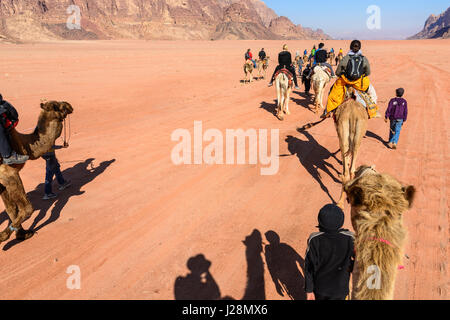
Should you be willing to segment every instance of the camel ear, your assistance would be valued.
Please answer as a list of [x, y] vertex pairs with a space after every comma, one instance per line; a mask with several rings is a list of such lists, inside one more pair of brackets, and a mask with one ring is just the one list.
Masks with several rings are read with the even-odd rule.
[[411, 208], [415, 197], [416, 191], [415, 187], [411, 185], [412, 186], [403, 187], [402, 189], [404, 193], [405, 198], [409, 203], [409, 208]]
[[348, 199], [348, 201], [351, 205], [352, 206], [356, 206], [354, 207], [360, 206], [363, 204], [364, 194], [362, 188], [357, 186], [352, 186], [346, 191]]

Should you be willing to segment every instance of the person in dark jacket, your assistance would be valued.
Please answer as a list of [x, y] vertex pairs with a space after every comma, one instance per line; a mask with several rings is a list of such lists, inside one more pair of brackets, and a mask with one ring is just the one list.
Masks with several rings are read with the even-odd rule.
[[298, 86], [295, 68], [292, 64], [292, 58], [291, 54], [288, 50], [287, 44], [283, 46], [283, 51], [279, 53], [279, 55], [278, 60], [279, 64], [276, 68], [273, 74], [270, 82], [268, 86], [272, 86], [275, 79], [275, 74], [280, 70], [284, 68], [285, 68], [292, 74], [295, 87], [296, 90], [301, 90]]
[[264, 49], [263, 47], [259, 53], [259, 58], [262, 62], [266, 57], [266, 54]]
[[309, 95], [309, 93], [311, 86], [311, 81], [309, 77], [308, 77], [311, 70], [310, 65], [311, 64], [307, 64], [306, 67], [303, 72], [302, 77], [302, 84], [304, 84], [305, 88], [305, 93]]
[[353, 233], [345, 229], [341, 229], [344, 222], [344, 213], [340, 208], [333, 204], [328, 204], [321, 209], [318, 216], [319, 227], [319, 232], [311, 234], [308, 240], [305, 258], [305, 289], [308, 300], [345, 300], [349, 293], [349, 287], [350, 275], [353, 270], [354, 258], [354, 237]]
[[0, 93], [0, 118], [2, 121], [0, 121], [0, 156], [1, 154], [3, 164], [9, 165], [16, 164], [22, 164], [26, 162], [30, 156], [17, 154], [11, 147], [8, 137], [8, 133], [4, 126], [3, 121], [5, 118], [2, 116], [5, 115], [9, 107], [12, 107], [10, 103], [4, 100], [2, 95]]
[[318, 65], [319, 66], [326, 66], [330, 69], [332, 78], [336, 78], [335, 72], [334, 71], [331, 65], [327, 62], [328, 58], [328, 54], [326, 50], [324, 48], [324, 43], [320, 43], [319, 45], [319, 49], [315, 52], [314, 59], [314, 65], [309, 76], [311, 77], [313, 73], [314, 67]]
[[385, 123], [390, 119], [390, 131], [389, 138], [388, 147], [392, 149], [396, 149], [399, 138], [400, 132], [404, 123], [406, 122], [408, 113], [407, 102], [403, 97], [404, 93], [404, 89], [399, 87], [396, 91], [396, 98], [391, 99], [385, 114]]

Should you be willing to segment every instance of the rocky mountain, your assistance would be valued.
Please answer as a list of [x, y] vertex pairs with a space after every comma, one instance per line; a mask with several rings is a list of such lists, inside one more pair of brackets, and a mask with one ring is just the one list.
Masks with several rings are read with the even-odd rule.
[[319, 29], [315, 31], [309, 28], [304, 28], [300, 25], [296, 25], [290, 20], [286, 17], [282, 16], [272, 20], [269, 26], [269, 30], [273, 33], [284, 39], [290, 40], [301, 39], [319, 39], [328, 40], [332, 38], [327, 35], [321, 30]]
[[423, 30], [417, 34], [408, 39], [432, 39], [441, 38], [446, 39], [450, 38], [450, 6], [446, 11], [441, 14], [437, 16], [432, 14], [426, 21]]
[[0, 41], [37, 41], [59, 39], [168, 39], [172, 40], [181, 39], [195, 40], [238, 39], [324, 39], [329, 38], [320, 30], [315, 31], [295, 25], [287, 18], [278, 16], [260, 0], [0, 0]]

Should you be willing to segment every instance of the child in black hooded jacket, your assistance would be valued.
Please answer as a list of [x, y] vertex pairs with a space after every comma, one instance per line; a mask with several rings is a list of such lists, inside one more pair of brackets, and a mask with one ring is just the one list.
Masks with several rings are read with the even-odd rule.
[[323, 207], [320, 211], [318, 216], [319, 226], [319, 231], [310, 235], [308, 242], [305, 258], [305, 289], [308, 300], [345, 300], [349, 292], [349, 288], [350, 274], [353, 269], [354, 255], [354, 236], [352, 232], [342, 228], [344, 221], [344, 214], [342, 210], [335, 205], [330, 204]]

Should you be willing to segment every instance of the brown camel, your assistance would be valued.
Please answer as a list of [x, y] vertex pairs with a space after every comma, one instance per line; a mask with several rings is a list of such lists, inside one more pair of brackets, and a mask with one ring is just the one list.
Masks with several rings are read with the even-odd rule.
[[393, 299], [394, 289], [397, 272], [401, 267], [404, 246], [407, 232], [402, 221], [403, 214], [411, 207], [416, 189], [412, 186], [404, 186], [390, 175], [378, 173], [373, 166], [360, 166], [356, 172], [355, 179], [346, 183], [344, 188], [351, 206], [351, 220], [355, 234], [355, 244], [356, 260], [353, 277], [353, 298], [360, 300], [384, 300]]
[[328, 58], [330, 61], [330, 65], [333, 65], [333, 63], [335, 60], [335, 53], [333, 52], [329, 52], [328, 54]]
[[[24, 154], [28, 155], [30, 160], [36, 160], [52, 148], [56, 140], [61, 134], [63, 127], [63, 121], [67, 116], [73, 112], [72, 106], [66, 102], [49, 101], [45, 103], [41, 103], [41, 112], [39, 116], [37, 126], [33, 133], [29, 134], [20, 134], [13, 128], [10, 139], [12, 148], [19, 154]], [[10, 165], [0, 164], [0, 192], [8, 215], [12, 223], [0, 234], [0, 243], [9, 239], [12, 233], [16, 231], [16, 238], [19, 240], [25, 240], [33, 236], [33, 231], [28, 231], [23, 229], [21, 224], [30, 217], [33, 211], [32, 205], [28, 199], [20, 177], [19, 172], [25, 165]]]
[[[367, 125], [368, 117], [366, 109], [358, 102], [352, 98], [354, 94], [354, 88], [348, 88], [346, 95], [346, 100], [336, 109], [335, 116], [335, 124], [338, 136], [342, 158], [343, 172], [341, 176], [343, 186], [349, 181], [354, 178], [356, 167], [357, 155], [363, 138], [367, 130]], [[338, 205], [339, 207], [344, 208], [345, 194], [343, 187]]]
[[265, 59], [261, 60], [259, 59], [257, 62], [257, 64], [259, 76], [260, 79], [265, 79], [266, 77], [267, 70], [269, 66], [269, 63], [270, 57], [266, 57]]
[[247, 60], [244, 65], [243, 67], [244, 73], [245, 74], [244, 83], [248, 83], [247, 82], [251, 83], [253, 79], [253, 75], [254, 65], [252, 61], [251, 60]]

